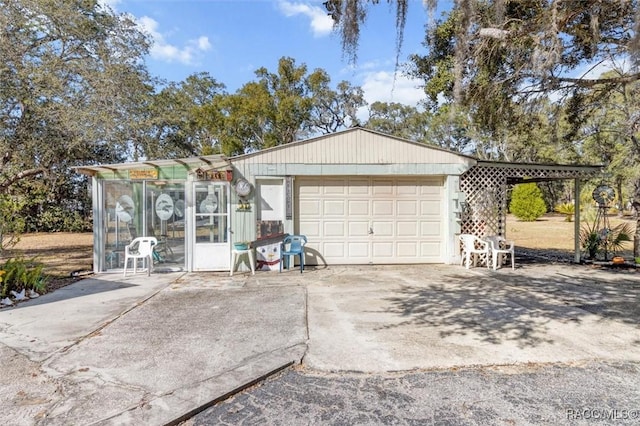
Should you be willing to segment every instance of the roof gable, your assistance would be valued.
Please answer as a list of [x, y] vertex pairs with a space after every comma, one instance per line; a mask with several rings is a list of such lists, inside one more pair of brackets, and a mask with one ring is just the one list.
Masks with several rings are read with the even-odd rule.
[[379, 165], [388, 164], [458, 164], [471, 165], [476, 163], [474, 158], [436, 147], [399, 138], [362, 128], [353, 128], [347, 130], [310, 139], [279, 146], [252, 153], [231, 158], [232, 163], [263, 164], [269, 163], [278, 164], [375, 164]]

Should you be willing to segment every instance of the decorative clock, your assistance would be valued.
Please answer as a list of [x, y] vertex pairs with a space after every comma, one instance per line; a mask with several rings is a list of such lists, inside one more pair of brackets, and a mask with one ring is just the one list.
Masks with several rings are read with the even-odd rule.
[[251, 183], [249, 182], [245, 179], [239, 179], [235, 184], [234, 189], [235, 187], [235, 192], [241, 197], [245, 197], [249, 195], [251, 193], [252, 187]]

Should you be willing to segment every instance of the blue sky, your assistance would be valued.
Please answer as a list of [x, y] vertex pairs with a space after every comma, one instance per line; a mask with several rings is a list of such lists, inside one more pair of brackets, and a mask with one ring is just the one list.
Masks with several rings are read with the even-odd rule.
[[[228, 92], [234, 92], [244, 84], [255, 79], [254, 71], [262, 66], [276, 73], [278, 60], [284, 56], [295, 58], [296, 64], [306, 64], [309, 72], [320, 67], [329, 73], [333, 86], [344, 79], [362, 87], [369, 103], [376, 101], [397, 102], [414, 105], [424, 97], [418, 81], [410, 81], [398, 73], [394, 85], [395, 43], [395, 13], [384, 0], [378, 6], [369, 8], [369, 18], [362, 29], [357, 63], [353, 67], [343, 55], [339, 36], [332, 31], [332, 23], [322, 6], [321, 0], [104, 0], [118, 13], [129, 13], [152, 37], [154, 43], [147, 61], [148, 68], [153, 75], [172, 81], [181, 81], [191, 74], [206, 71], [219, 82], [225, 84]], [[412, 53], [423, 53], [424, 26], [429, 18], [421, 0], [410, 0], [404, 43], [400, 58], [401, 63]], [[440, 1], [441, 6], [451, 2]]]

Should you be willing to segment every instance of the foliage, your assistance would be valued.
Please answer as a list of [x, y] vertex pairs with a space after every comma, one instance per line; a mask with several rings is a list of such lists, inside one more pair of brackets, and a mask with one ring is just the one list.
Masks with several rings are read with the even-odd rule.
[[[576, 2], [504, 1], [467, 0], [456, 2], [447, 15], [448, 27], [429, 39], [430, 34], [438, 31], [439, 25], [425, 25], [429, 51], [451, 50], [446, 67], [454, 77], [445, 79], [454, 92], [466, 91], [481, 102], [486, 99], [487, 111], [498, 112], [491, 108], [500, 105], [493, 102], [503, 95], [518, 92], [537, 93], [562, 89], [589, 88], [594, 82], [584, 75], [577, 78], [569, 77], [572, 71], [585, 65], [589, 66], [632, 56], [640, 51], [640, 38], [639, 31], [640, 11], [637, 0], [606, 2], [596, 0]], [[341, 37], [343, 51], [355, 62], [361, 25], [367, 21], [367, 8], [376, 6], [380, 1], [364, 2], [360, 0], [327, 0], [324, 5]], [[409, 4], [409, 0], [396, 0], [396, 50], [400, 51]], [[612, 86], [640, 79], [640, 74], [634, 74], [625, 79], [606, 79]], [[429, 0], [424, 3], [433, 12], [438, 4], [438, 0]]]
[[21, 289], [33, 290], [41, 294], [46, 292], [46, 283], [47, 279], [43, 271], [45, 266], [34, 259], [15, 258], [7, 260], [1, 269], [0, 281], [2, 285], [0, 289], [0, 297], [9, 297], [12, 290], [20, 293]]
[[517, 184], [514, 188], [511, 195], [510, 211], [519, 219], [525, 221], [534, 221], [545, 213], [547, 209], [541, 192], [536, 183]]
[[310, 90], [312, 94], [312, 108], [308, 123], [303, 126], [311, 133], [319, 132], [326, 134], [335, 132], [346, 127], [352, 127], [360, 124], [357, 115], [359, 108], [366, 105], [362, 88], [358, 86], [353, 86], [349, 81], [341, 81], [334, 90], [329, 87], [330, 77], [324, 70], [318, 69], [307, 78]]
[[369, 106], [369, 117], [364, 126], [373, 130], [399, 137], [415, 141], [426, 142], [426, 131], [428, 127], [426, 122], [427, 116], [425, 113], [421, 113], [416, 107], [405, 105], [398, 103], [375, 102]]
[[349, 125], [358, 125], [357, 110], [366, 104], [362, 89], [345, 81], [339, 83], [336, 90], [330, 89], [330, 79], [325, 70], [317, 69], [309, 74], [306, 64], [297, 65], [293, 58], [283, 57], [279, 59], [277, 73], [262, 67], [255, 71], [257, 80], [248, 82], [233, 94], [218, 94], [209, 102], [195, 109], [196, 124], [206, 130], [217, 145], [215, 151], [228, 155], [237, 155], [292, 142], [310, 134], [333, 132]]
[[90, 201], [86, 193], [87, 179], [80, 179], [70, 167], [87, 164], [120, 162], [125, 159], [145, 120], [142, 115], [153, 89], [143, 61], [149, 46], [149, 41], [129, 15], [117, 15], [97, 0], [80, 1], [4, 0], [0, 9], [0, 140], [0, 193], [6, 206], [8, 196], [14, 204], [8, 216], [3, 209], [1, 231], [3, 235], [28, 229], [41, 229], [40, 217], [54, 205], [60, 208], [50, 214], [61, 219], [78, 211], [84, 221], [89, 217]]
[[569, 203], [561, 203], [557, 205], [556, 206], [554, 210], [558, 213], [565, 215], [565, 221], [570, 222], [572, 222], [574, 214], [575, 214], [575, 204], [571, 202], [567, 202]]
[[14, 246], [19, 240], [19, 235], [25, 230], [25, 220], [19, 213], [24, 204], [23, 200], [17, 197], [13, 197], [6, 195], [0, 195], [0, 252], [5, 249]]
[[589, 259], [595, 259], [599, 253], [608, 252], [615, 254], [624, 248], [624, 243], [632, 241], [632, 228], [629, 223], [621, 223], [610, 229], [597, 229], [598, 224], [594, 221], [585, 220], [580, 233], [580, 243], [583, 250]]
[[633, 230], [629, 223], [622, 223], [615, 226], [607, 232], [607, 240], [606, 238], [607, 249], [611, 249], [615, 255], [619, 251], [623, 250], [624, 246], [624, 243], [632, 241]]
[[140, 142], [140, 155], [150, 158], [175, 158], [215, 153], [215, 135], [208, 126], [209, 122], [220, 118], [220, 113], [217, 109], [216, 101], [220, 96], [225, 94], [224, 90], [225, 86], [217, 81], [206, 72], [189, 75], [184, 82], [177, 83], [171, 82], [151, 98], [149, 107], [150, 115], [147, 122], [149, 135]]
[[587, 258], [591, 259], [595, 259], [600, 247], [600, 237], [599, 233], [590, 227], [586, 223], [581, 230], [580, 235], [580, 242], [582, 249], [586, 252]]

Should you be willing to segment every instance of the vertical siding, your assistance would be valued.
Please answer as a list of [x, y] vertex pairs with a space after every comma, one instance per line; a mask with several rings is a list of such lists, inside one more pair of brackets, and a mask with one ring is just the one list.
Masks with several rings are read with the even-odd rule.
[[342, 132], [307, 141], [297, 142], [288, 145], [266, 150], [256, 154], [232, 160], [235, 165], [240, 168], [244, 165], [255, 164], [402, 164], [465, 164], [469, 162], [468, 158], [454, 153], [423, 145], [384, 136], [362, 130]]

